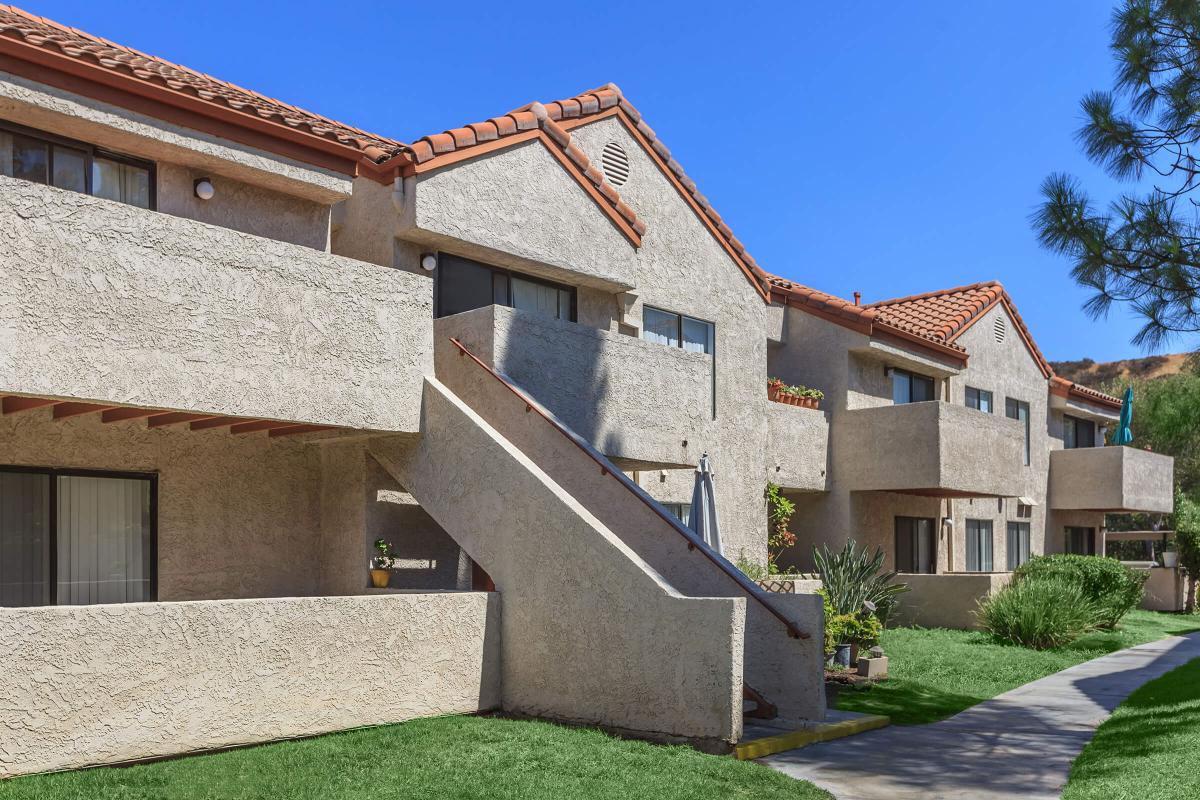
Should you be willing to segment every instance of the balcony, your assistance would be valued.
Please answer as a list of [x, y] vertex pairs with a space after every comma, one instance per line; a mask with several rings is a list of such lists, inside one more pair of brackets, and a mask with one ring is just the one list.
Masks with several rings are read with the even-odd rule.
[[1020, 422], [951, 403], [933, 401], [853, 410], [840, 415], [835, 426], [835, 468], [842, 481], [853, 491], [887, 491], [941, 497], [1018, 496], [1023, 493], [1024, 433]]
[[500, 306], [490, 306], [435, 320], [434, 331], [438, 375], [443, 374], [443, 359], [460, 357], [448, 341], [456, 337], [475, 354], [526, 390], [564, 423], [606, 455], [638, 469], [693, 466], [703, 450], [703, 440], [712, 422], [712, 356], [654, 344], [632, 337]]
[[6, 289], [0, 303], [0, 392], [388, 431], [418, 431], [421, 379], [432, 363], [432, 282], [426, 278], [272, 240], [41, 185], [0, 177], [0, 279]]
[[1142, 512], [1170, 512], [1173, 508], [1173, 458], [1130, 447], [1111, 446], [1051, 451], [1050, 455], [1049, 508], [1056, 510], [1070, 510]]
[[827, 487], [827, 471], [829, 436], [829, 423], [824, 411], [775, 402], [766, 403], [768, 420], [767, 480], [780, 486], [786, 491], [825, 491]]

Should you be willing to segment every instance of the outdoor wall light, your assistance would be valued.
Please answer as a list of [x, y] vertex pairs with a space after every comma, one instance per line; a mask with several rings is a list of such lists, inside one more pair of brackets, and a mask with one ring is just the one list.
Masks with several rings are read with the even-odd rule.
[[423, 270], [431, 272], [436, 269], [438, 261], [436, 254], [430, 253], [421, 254], [420, 261], [420, 265]]
[[194, 181], [194, 193], [197, 198], [206, 201], [212, 199], [215, 194], [215, 188], [209, 178], [199, 178]]
[[954, 528], [954, 521], [952, 517], [947, 516], [943, 518], [943, 525], [948, 528]]

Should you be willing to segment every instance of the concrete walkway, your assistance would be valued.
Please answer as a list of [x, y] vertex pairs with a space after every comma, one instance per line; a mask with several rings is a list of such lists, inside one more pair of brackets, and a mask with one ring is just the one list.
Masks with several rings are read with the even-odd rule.
[[1200, 658], [1200, 633], [1173, 637], [1103, 656], [1017, 688], [941, 722], [917, 726], [893, 726], [848, 738], [781, 753], [760, 761], [795, 778], [809, 780], [834, 794], [840, 800], [902, 800], [913, 798], [948, 800], [1048, 800], [1059, 797], [1071, 764], [1102, 721], [1136, 688], [1195, 658]]

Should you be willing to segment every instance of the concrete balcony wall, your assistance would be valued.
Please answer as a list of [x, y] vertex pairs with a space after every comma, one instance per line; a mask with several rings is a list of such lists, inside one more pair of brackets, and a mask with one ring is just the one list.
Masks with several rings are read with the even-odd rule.
[[491, 306], [436, 320], [434, 328], [438, 364], [461, 357], [448, 339], [460, 339], [470, 350], [525, 389], [570, 427], [609, 457], [663, 467], [694, 465], [703, 451], [706, 434], [712, 422], [712, 357], [655, 344], [637, 338], [498, 306]]
[[1049, 508], [1057, 510], [1133, 511], [1168, 513], [1173, 510], [1173, 457], [1129, 447], [1115, 446], [1058, 450], [1050, 453]]
[[0, 709], [5, 746], [0, 749], [0, 777], [165, 756], [403, 721], [416, 717], [490, 710], [500, 704], [500, 596], [494, 593], [430, 593], [364, 597], [319, 597], [0, 609], [0, 660], [8, 699]]
[[840, 415], [836, 420], [834, 453], [838, 460], [839, 479], [852, 491], [915, 492], [941, 496], [1020, 496], [1024, 487], [1022, 482], [1024, 435], [1020, 423], [997, 414], [988, 414], [956, 404], [933, 401], [853, 410]]
[[768, 444], [766, 464], [767, 472], [766, 479], [787, 490], [802, 491], [823, 491], [827, 489], [827, 475], [829, 440], [829, 423], [825, 412], [774, 402], [767, 402]]
[[973, 573], [901, 574], [896, 582], [907, 584], [910, 591], [900, 595], [895, 622], [902, 625], [969, 630], [980, 628], [975, 613], [980, 601], [1000, 590], [1011, 581], [1011, 572]]
[[417, 431], [422, 378], [432, 365], [432, 283], [428, 278], [59, 189], [0, 177], [0, 278], [6, 290], [0, 298], [0, 392], [46, 396], [391, 431]]

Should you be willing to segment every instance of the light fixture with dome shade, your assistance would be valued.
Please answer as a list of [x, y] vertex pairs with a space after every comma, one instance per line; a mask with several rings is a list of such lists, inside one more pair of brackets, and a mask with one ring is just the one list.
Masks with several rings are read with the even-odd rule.
[[206, 177], [194, 180], [194, 193], [197, 198], [207, 201], [211, 199], [215, 194], [215, 189], [210, 179]]
[[437, 266], [438, 260], [436, 254], [430, 253], [421, 254], [420, 261], [420, 265], [423, 270], [428, 271], [433, 271]]

